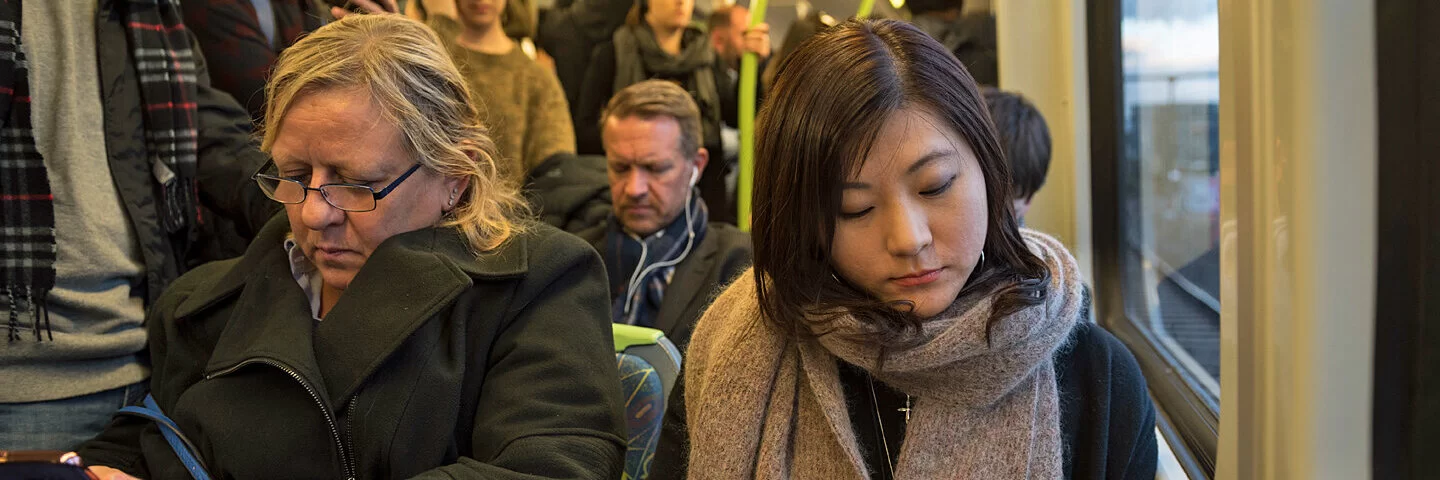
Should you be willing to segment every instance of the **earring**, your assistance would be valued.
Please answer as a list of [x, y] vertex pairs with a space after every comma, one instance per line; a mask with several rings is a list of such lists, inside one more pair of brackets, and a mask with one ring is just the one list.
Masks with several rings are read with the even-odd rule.
[[976, 267], [977, 271], [983, 267], [985, 260], [985, 254], [983, 250], [980, 253], [980, 257]]

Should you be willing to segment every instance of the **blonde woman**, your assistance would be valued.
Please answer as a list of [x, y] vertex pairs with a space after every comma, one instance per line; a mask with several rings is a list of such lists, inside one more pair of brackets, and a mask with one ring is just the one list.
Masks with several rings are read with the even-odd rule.
[[[188, 438], [205, 469], [216, 478], [616, 478], [622, 462], [624, 429], [611, 345], [604, 269], [597, 255], [581, 240], [524, 220], [516, 191], [498, 178], [493, 145], [468, 98], [467, 87], [433, 33], [421, 24], [397, 15], [352, 15], [318, 30], [282, 53], [269, 85], [262, 148], [274, 161], [254, 176], [260, 189], [286, 209], [261, 231], [242, 258], [202, 266], [176, 281], [149, 312], [152, 399]], [[120, 415], [80, 452], [101, 478], [183, 478], [189, 474], [152, 422]]]

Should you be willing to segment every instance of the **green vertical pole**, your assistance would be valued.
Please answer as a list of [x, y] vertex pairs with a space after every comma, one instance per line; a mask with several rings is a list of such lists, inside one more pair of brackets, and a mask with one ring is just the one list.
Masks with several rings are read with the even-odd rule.
[[[750, 232], [752, 203], [755, 147], [754, 142], [755, 113], [758, 77], [758, 56], [754, 53], [745, 53], [741, 59], [739, 102], [739, 135], [740, 139], [739, 162], [740, 167], [737, 190], [738, 226], [742, 231]], [[751, 13], [750, 26], [763, 23], [766, 9], [766, 0], [752, 0], [750, 9]]]
[[856, 18], [866, 18], [872, 15], [874, 5], [874, 0], [861, 0], [859, 8], [856, 14]]

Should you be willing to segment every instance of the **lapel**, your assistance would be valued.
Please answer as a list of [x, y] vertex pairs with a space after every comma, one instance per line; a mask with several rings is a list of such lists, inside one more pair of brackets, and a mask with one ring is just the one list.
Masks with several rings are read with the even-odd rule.
[[428, 320], [437, 316], [476, 281], [523, 277], [528, 262], [524, 240], [517, 239], [478, 257], [470, 252], [462, 234], [449, 227], [428, 228], [393, 236], [378, 247], [322, 322], [311, 321], [308, 298], [294, 280], [282, 244], [289, 229], [284, 213], [273, 218], [256, 238], [245, 255], [223, 279], [205, 293], [191, 296], [179, 309], [177, 317], [191, 316], [238, 293], [234, 309], [205, 370], [209, 374], [260, 356], [281, 363], [303, 376], [302, 380], [316, 388], [334, 405], [341, 405], [391, 354]]
[[695, 303], [707, 301], [711, 272], [715, 267], [717, 252], [716, 232], [710, 231], [705, 236], [696, 252], [679, 264], [662, 300], [656, 321], [656, 328], [664, 332], [674, 340], [673, 335], [684, 314], [690, 310]]

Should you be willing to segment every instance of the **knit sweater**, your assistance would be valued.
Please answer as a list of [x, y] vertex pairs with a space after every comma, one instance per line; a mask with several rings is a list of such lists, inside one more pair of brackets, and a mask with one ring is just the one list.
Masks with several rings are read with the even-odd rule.
[[480, 52], [458, 45], [455, 40], [462, 28], [456, 19], [433, 14], [427, 22], [441, 38], [455, 63], [467, 81], [472, 101], [477, 105], [501, 155], [501, 166], [506, 178], [519, 183], [526, 173], [556, 153], [573, 153], [575, 149], [575, 136], [565, 95], [555, 75], [528, 57], [517, 47], [501, 55]]

